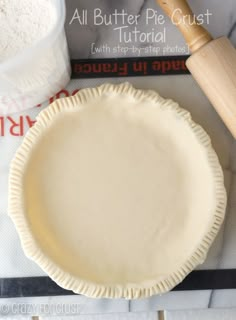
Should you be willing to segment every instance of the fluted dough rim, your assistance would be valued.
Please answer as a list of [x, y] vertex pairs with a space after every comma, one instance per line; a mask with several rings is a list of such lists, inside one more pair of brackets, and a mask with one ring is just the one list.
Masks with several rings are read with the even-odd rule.
[[[89, 89], [82, 89], [74, 96], [57, 100], [44, 110], [38, 115], [36, 124], [28, 131], [11, 164], [9, 182], [9, 214], [13, 221], [20, 236], [22, 246], [26, 256], [33, 260], [59, 285], [64, 288], [93, 298], [124, 298], [129, 299], [142, 298], [146, 298], [156, 294], [161, 294], [170, 290], [182, 281], [194, 268], [205, 260], [208, 251], [219, 230], [224, 218], [227, 199], [224, 184], [223, 173], [217, 156], [212, 147], [210, 139], [205, 131], [191, 119], [190, 113], [179, 107], [179, 105], [171, 100], [166, 100], [153, 91], [149, 90], [136, 90], [128, 83], [123, 83], [118, 85], [108, 84], [104, 84], [98, 87]], [[78, 110], [86, 102], [91, 99], [101, 96], [104, 92], [109, 93], [113, 92], [120, 93], [127, 93], [138, 101], [151, 101], [155, 102], [157, 106], [170, 109], [185, 119], [189, 126], [195, 134], [197, 138], [207, 152], [209, 164], [212, 168], [215, 180], [216, 200], [216, 209], [213, 219], [213, 223], [210, 229], [203, 239], [194, 253], [177, 271], [160, 281], [153, 280], [153, 284], [146, 286], [129, 284], [125, 285], [102, 285], [85, 281], [72, 276], [63, 270], [44, 254], [36, 242], [26, 218], [23, 200], [23, 179], [25, 166], [30, 156], [33, 147], [37, 142], [40, 132], [50, 126], [56, 114], [63, 112], [69, 112]]]

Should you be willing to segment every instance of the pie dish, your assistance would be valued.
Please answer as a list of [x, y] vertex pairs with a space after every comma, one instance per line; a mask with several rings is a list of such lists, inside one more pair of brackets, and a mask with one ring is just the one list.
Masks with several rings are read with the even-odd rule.
[[57, 100], [39, 114], [36, 124], [28, 131], [11, 164], [9, 190], [9, 211], [18, 231], [25, 254], [32, 259], [56, 282], [62, 287], [90, 297], [123, 298], [131, 299], [147, 297], [169, 291], [184, 279], [188, 273], [205, 260], [208, 251], [224, 219], [226, 198], [222, 171], [217, 156], [205, 131], [192, 121], [190, 114], [173, 101], [164, 99], [153, 91], [136, 90], [128, 83], [118, 85], [106, 84], [96, 88], [80, 90], [75, 96]]

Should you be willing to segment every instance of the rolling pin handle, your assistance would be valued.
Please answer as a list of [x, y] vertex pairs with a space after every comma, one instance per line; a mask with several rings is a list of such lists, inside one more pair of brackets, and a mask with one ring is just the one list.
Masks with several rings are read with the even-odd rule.
[[186, 0], [157, 0], [157, 2], [164, 11], [170, 18], [173, 24], [177, 26], [183, 35], [192, 53], [195, 52], [213, 39], [206, 29], [201, 26], [196, 17], [193, 13]]

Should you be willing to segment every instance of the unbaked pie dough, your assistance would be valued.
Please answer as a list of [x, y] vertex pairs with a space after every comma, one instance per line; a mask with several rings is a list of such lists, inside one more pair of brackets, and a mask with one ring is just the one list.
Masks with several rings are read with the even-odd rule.
[[17, 227], [25, 253], [42, 267], [60, 286], [91, 297], [128, 298], [146, 297], [168, 291], [181, 281], [191, 270], [204, 261], [209, 247], [214, 239], [223, 220], [226, 202], [222, 171], [207, 134], [191, 120], [190, 114], [173, 101], [164, 99], [152, 91], [136, 90], [128, 83], [119, 85], [106, 84], [94, 89], [84, 89], [72, 97], [58, 100], [41, 112], [34, 127], [27, 134], [12, 163], [10, 177], [10, 214]]

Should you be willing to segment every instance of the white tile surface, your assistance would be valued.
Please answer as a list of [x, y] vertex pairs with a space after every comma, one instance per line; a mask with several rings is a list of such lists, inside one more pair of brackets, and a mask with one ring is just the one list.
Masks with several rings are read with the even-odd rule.
[[229, 201], [228, 205], [229, 209], [229, 213], [225, 224], [225, 238], [223, 250], [222, 255], [220, 262], [220, 268], [235, 268], [236, 254], [236, 243], [235, 239], [236, 233], [236, 183], [236, 175], [234, 174], [232, 178], [231, 192]]
[[228, 290], [215, 290], [212, 295], [209, 307], [214, 308], [235, 308], [236, 296], [236, 289], [232, 289]]
[[211, 309], [207, 310], [203, 310], [195, 311], [197, 310], [187, 311], [179, 311], [165, 312], [165, 320], [235, 320], [236, 316], [236, 310], [234, 309]]
[[148, 299], [144, 299], [131, 301], [130, 308], [131, 312], [154, 311], [168, 310], [194, 309], [204, 309], [208, 307], [208, 302], [210, 297], [211, 291], [206, 290], [204, 291], [190, 291], [170, 292], [161, 296], [154, 296]]
[[[147, 313], [123, 313], [107, 314], [87, 315], [80, 315], [69, 317], [60, 317], [60, 320], [158, 320], [158, 314], [154, 312], [149, 312]], [[40, 317], [40, 320], [59, 320], [58, 317]]]

